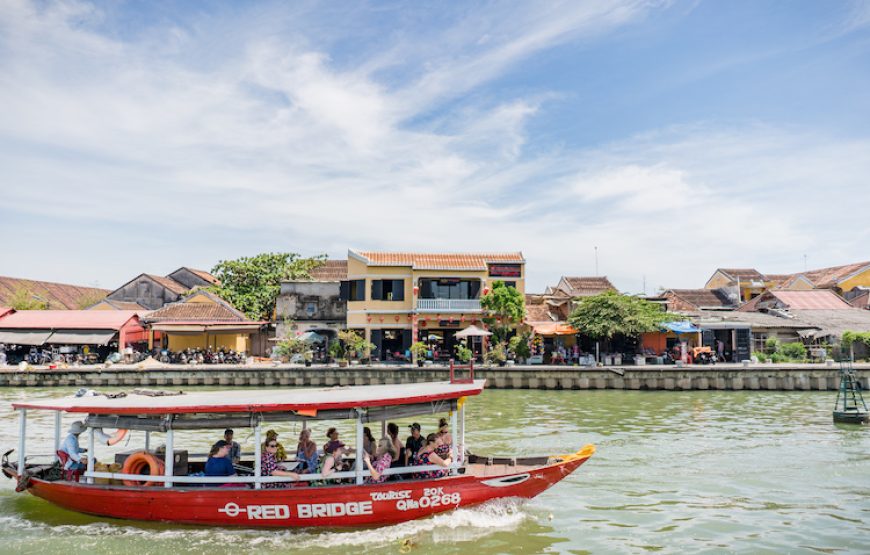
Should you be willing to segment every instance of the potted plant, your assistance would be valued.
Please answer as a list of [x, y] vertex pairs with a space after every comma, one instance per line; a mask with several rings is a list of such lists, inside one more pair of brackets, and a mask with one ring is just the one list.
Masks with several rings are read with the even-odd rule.
[[517, 363], [521, 364], [531, 356], [531, 351], [529, 343], [529, 334], [519, 334], [521, 335], [516, 335], [509, 340], [509, 349]]
[[331, 359], [339, 363], [340, 367], [343, 359], [345, 367], [347, 364], [347, 360], [343, 358], [344, 356], [344, 349], [341, 344], [339, 340], [332, 340], [327, 347], [327, 351]]
[[498, 366], [505, 366], [507, 359], [507, 350], [504, 342], [500, 342], [493, 345], [490, 350], [486, 353], [485, 358], [486, 362], [490, 364], [498, 364]]
[[455, 350], [456, 359], [463, 363], [467, 363], [472, 359], [473, 353], [471, 349], [466, 346], [464, 342], [456, 343]]
[[416, 360], [418, 367], [423, 367], [425, 359], [430, 348], [422, 341], [417, 341], [410, 346], [410, 350], [413, 356]]
[[338, 337], [342, 350], [341, 357], [338, 361], [340, 366], [345, 368], [348, 364], [348, 360], [352, 357], [360, 358], [368, 355], [372, 349], [377, 347], [373, 344], [365, 340], [364, 338], [354, 331], [350, 330], [338, 331]]

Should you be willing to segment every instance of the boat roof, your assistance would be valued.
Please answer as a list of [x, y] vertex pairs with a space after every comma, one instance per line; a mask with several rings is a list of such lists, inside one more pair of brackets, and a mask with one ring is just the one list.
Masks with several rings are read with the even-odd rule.
[[142, 415], [196, 413], [256, 413], [298, 411], [309, 411], [404, 405], [457, 399], [461, 397], [481, 394], [486, 381], [481, 379], [464, 383], [436, 382], [387, 385], [343, 386], [320, 388], [298, 388], [259, 390], [227, 390], [187, 393], [176, 395], [155, 396], [135, 394], [112, 398], [102, 395], [77, 397], [73, 396], [51, 399], [27, 401], [12, 404], [14, 409], [50, 410], [77, 413], [121, 415]]

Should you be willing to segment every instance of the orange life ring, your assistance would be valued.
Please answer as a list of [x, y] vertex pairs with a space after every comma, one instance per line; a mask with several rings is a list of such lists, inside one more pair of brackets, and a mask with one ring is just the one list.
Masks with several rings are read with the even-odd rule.
[[127, 429], [118, 429], [110, 438], [107, 443], [108, 446], [114, 445], [120, 442], [127, 435], [128, 431]]
[[[146, 451], [139, 451], [127, 457], [122, 468], [122, 473], [127, 474], [135, 474], [157, 476], [162, 476], [165, 472], [165, 468], [164, 461], [152, 454]], [[141, 482], [129, 480], [124, 480], [124, 485], [129, 486], [142, 486], [146, 487], [158, 485], [158, 482]]]

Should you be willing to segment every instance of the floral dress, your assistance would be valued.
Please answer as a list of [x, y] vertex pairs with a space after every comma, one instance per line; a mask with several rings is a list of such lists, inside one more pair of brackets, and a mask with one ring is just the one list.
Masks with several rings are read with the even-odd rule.
[[377, 479], [371, 476], [366, 479], [367, 483], [382, 483], [386, 481], [388, 477], [382, 473], [388, 469], [389, 469], [392, 461], [392, 457], [389, 453], [385, 453], [380, 457], [379, 457], [374, 461], [373, 466], [374, 470], [380, 475]]
[[[265, 477], [272, 476], [275, 470], [282, 469], [277, 463], [275, 455], [268, 453], [263, 453], [261, 457], [261, 476]], [[264, 483], [261, 487], [268, 489], [281, 489], [289, 487], [287, 483], [275, 482], [268, 483]]]
[[[432, 452], [421, 452], [413, 457], [412, 465], [417, 466], [426, 466], [432, 464], [429, 459]], [[427, 470], [416, 474], [416, 478], [438, 478], [446, 475], [446, 471], [442, 470]]]

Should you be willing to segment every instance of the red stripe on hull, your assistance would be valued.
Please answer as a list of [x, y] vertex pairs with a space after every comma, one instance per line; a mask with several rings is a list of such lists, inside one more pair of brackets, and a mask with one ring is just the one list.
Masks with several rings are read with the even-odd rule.
[[459, 476], [423, 481], [390, 482], [382, 485], [316, 487], [299, 487], [284, 489], [171, 488], [131, 488], [33, 480], [29, 489], [32, 494], [69, 510], [105, 517], [206, 525], [258, 527], [362, 527], [397, 523], [420, 518], [461, 507], [479, 504], [492, 499], [512, 497], [529, 498], [536, 496], [561, 480], [586, 461], [588, 457], [574, 459], [518, 473], [487, 477]]

